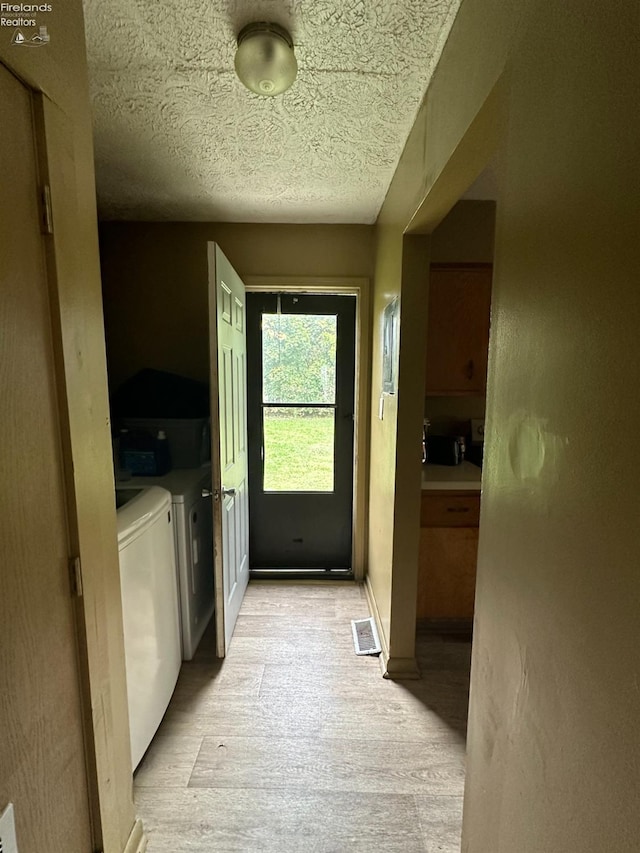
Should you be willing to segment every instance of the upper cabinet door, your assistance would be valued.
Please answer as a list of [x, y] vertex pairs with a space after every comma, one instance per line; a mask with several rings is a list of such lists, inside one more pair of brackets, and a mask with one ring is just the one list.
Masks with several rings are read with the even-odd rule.
[[478, 265], [432, 265], [430, 273], [426, 379], [426, 395], [485, 395], [489, 334], [492, 265]]

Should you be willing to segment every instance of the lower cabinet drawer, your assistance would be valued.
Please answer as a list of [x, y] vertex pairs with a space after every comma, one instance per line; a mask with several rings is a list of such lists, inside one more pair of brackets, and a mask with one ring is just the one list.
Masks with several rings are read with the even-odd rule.
[[469, 619], [473, 617], [474, 607], [478, 537], [478, 528], [460, 528], [456, 529], [442, 527], [438, 528], [423, 528], [420, 532], [420, 550], [417, 604], [417, 619]]
[[454, 494], [450, 495], [440, 494], [423, 494], [421, 501], [421, 527], [475, 527], [479, 526], [480, 504], [480, 496], [472, 494]]

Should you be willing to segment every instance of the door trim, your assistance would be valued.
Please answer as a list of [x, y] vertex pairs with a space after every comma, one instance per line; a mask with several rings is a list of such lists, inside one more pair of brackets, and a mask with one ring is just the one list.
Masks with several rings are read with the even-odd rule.
[[[52, 337], [58, 425], [60, 438], [66, 510], [69, 556], [81, 554], [81, 548], [76, 490], [73, 474], [73, 450], [65, 365], [63, 319], [61, 315], [60, 287], [68, 270], [64, 266], [64, 248], [59, 244], [65, 238], [63, 217], [56, 216], [56, 202], [63, 197], [64, 167], [55, 157], [55, 144], [68, 144], [71, 133], [67, 120], [58, 107], [41, 92], [23, 84], [30, 89], [32, 101], [34, 134], [39, 184], [48, 186], [52, 203], [51, 232], [41, 234], [48, 290], [50, 323]], [[89, 628], [83, 592], [81, 588], [71, 602], [76, 630], [76, 655], [78, 675], [78, 688], [83, 724], [84, 752], [90, 826], [94, 844], [103, 844], [103, 817], [100, 804], [101, 784], [98, 767], [100, 760], [98, 743], [92, 713], [91, 677], [92, 665], [87, 639]], [[69, 199], [64, 197], [64, 204], [69, 205]]]
[[371, 325], [370, 320], [371, 302], [370, 279], [365, 277], [256, 276], [247, 275], [243, 278], [247, 292], [278, 292], [347, 295], [356, 295], [355, 366], [355, 407], [356, 417], [354, 427], [354, 467], [352, 541], [352, 557], [353, 579], [361, 583], [365, 578], [366, 548], [368, 534], [369, 434], [370, 389], [371, 375], [370, 364], [371, 342]]
[[[90, 825], [93, 847], [100, 850], [121, 843], [121, 826], [130, 817], [134, 820], [133, 795], [120, 789], [122, 781], [131, 777], [124, 649], [121, 635], [109, 636], [117, 626], [118, 618], [111, 616], [111, 626], [107, 629], [105, 609], [109, 604], [103, 570], [92, 559], [81, 560], [88, 550], [86, 542], [96, 536], [96, 507], [89, 516], [81, 513], [77, 474], [87, 474], [76, 462], [78, 441], [73, 432], [78, 430], [71, 397], [77, 396], [85, 375], [77, 377], [78, 369], [68, 356], [83, 344], [84, 333], [77, 333], [75, 320], [72, 343], [64, 308], [80, 275], [74, 241], [77, 237], [74, 228], [79, 216], [75, 193], [76, 163], [73, 145], [75, 125], [54, 101], [3, 61], [2, 65], [31, 92], [34, 135], [39, 183], [50, 186], [52, 232], [42, 235], [53, 349], [57, 412], [63, 470], [69, 552], [81, 561], [83, 586], [72, 602], [76, 632], [75, 649], [78, 668], [78, 686], [83, 721], [84, 751]], [[108, 592], [120, 602], [118, 573], [116, 588], [111, 577]], [[113, 553], [117, 564], [117, 544], [114, 525]], [[134, 830], [144, 836], [141, 822], [137, 820]], [[106, 451], [107, 447], [96, 442], [95, 452]], [[103, 386], [106, 400], [106, 371]]]
[[148, 840], [145, 834], [142, 822], [140, 819], [136, 819], [123, 853], [145, 853], [148, 844]]

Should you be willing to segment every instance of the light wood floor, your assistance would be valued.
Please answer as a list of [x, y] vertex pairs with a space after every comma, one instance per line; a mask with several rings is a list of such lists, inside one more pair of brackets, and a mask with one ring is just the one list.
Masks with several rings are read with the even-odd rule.
[[299, 585], [284, 583], [250, 583], [227, 658], [222, 663], [214, 657], [212, 632], [206, 633], [194, 662], [184, 664], [173, 699], [156, 737], [135, 776], [135, 802], [150, 839], [148, 853], [193, 853], [275, 851], [284, 853], [459, 853], [464, 773], [464, 755], [470, 644], [433, 638], [419, 640], [419, 657], [423, 678], [418, 682], [394, 683], [381, 678], [378, 659], [354, 655], [350, 619], [369, 615], [363, 589], [352, 584]]

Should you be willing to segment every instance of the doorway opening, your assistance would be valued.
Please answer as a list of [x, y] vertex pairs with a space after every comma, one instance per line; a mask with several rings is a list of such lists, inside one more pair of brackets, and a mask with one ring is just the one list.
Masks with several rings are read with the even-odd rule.
[[356, 296], [322, 293], [256, 292], [247, 294], [247, 347], [250, 564], [252, 576], [353, 578], [354, 450], [356, 337]]

